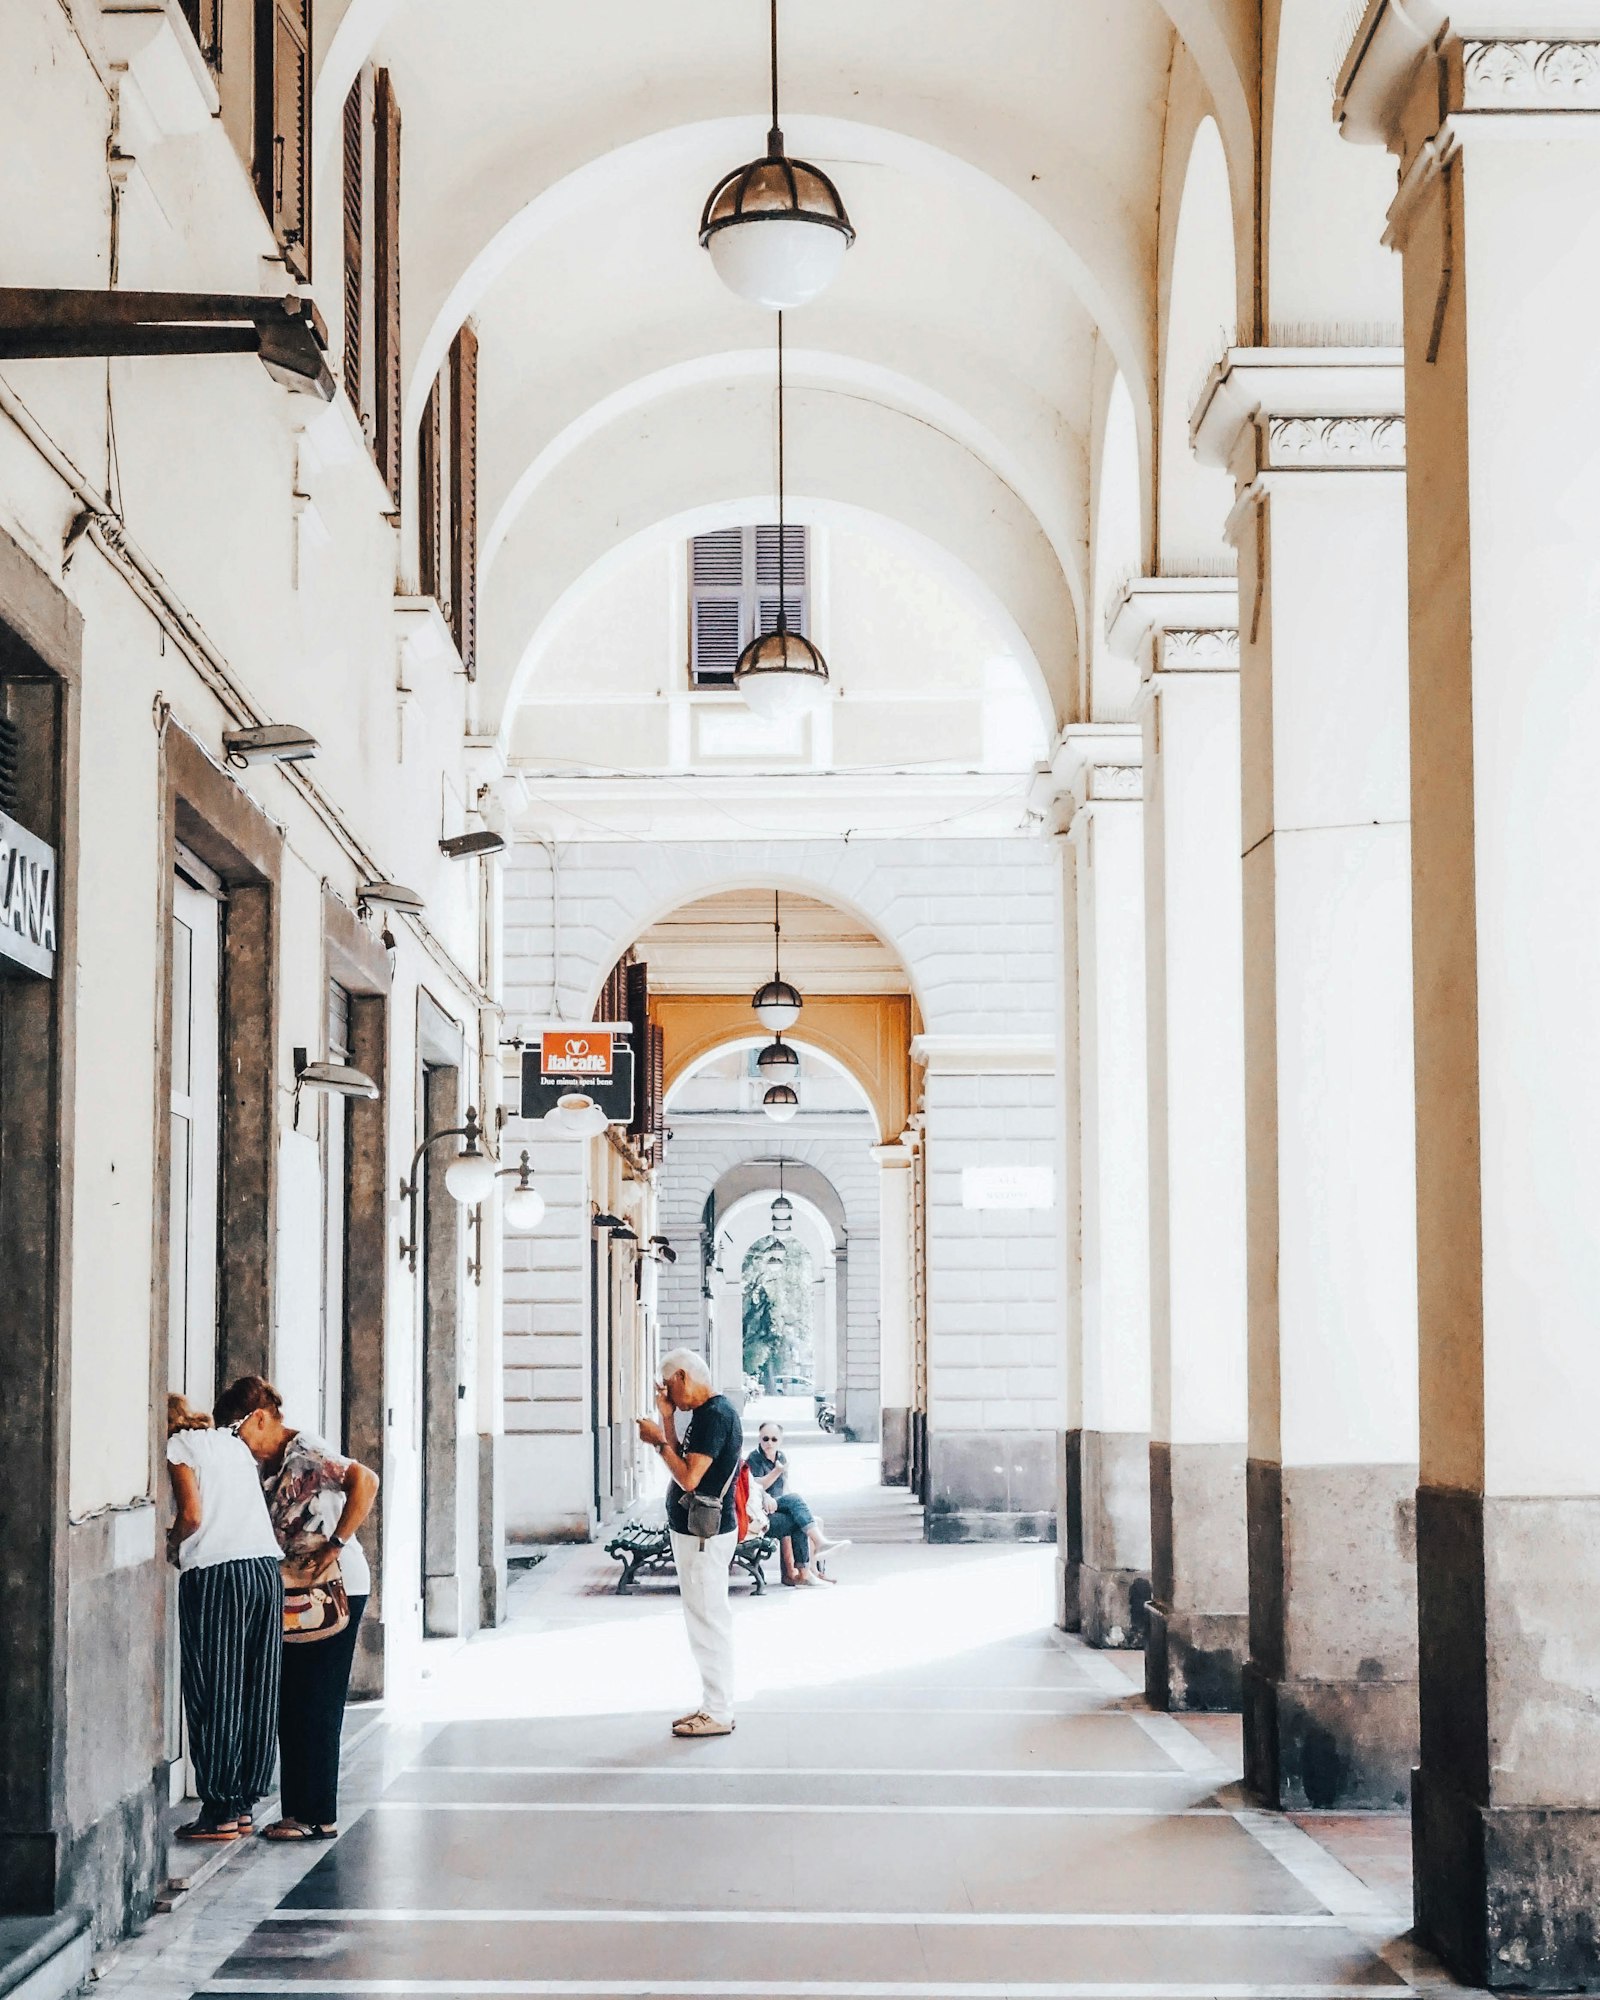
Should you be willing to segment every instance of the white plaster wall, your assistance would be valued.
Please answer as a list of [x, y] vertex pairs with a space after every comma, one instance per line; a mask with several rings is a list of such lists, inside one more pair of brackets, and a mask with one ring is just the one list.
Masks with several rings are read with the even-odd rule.
[[[158, 1247], [152, 1243], [154, 1136], [168, 1109], [155, 1101], [161, 938], [160, 729], [166, 716], [220, 762], [220, 732], [240, 720], [119, 567], [86, 538], [63, 570], [63, 542], [83, 503], [58, 455], [91, 492], [111, 483], [128, 531], [210, 643], [257, 717], [306, 725], [323, 746], [306, 773], [325, 806], [269, 766], [231, 775], [286, 835], [276, 933], [278, 1166], [273, 1360], [296, 1418], [315, 1420], [317, 1190], [311, 1141], [290, 1132], [294, 1047], [322, 1055], [326, 1014], [321, 902], [324, 884], [349, 903], [371, 868], [411, 883], [427, 897], [426, 931], [396, 919], [388, 1110], [391, 1162], [408, 1161], [414, 1141], [415, 992], [424, 983], [476, 1044], [477, 866], [446, 863], [436, 845], [452, 800], [465, 798], [462, 676], [415, 666], [415, 705], [426, 726], [403, 736], [395, 685], [396, 539], [383, 486], [345, 409], [281, 390], [252, 356], [7, 363], [3, 383], [19, 414], [0, 413], [0, 522], [84, 615], [83, 677], [68, 832], [76, 863], [75, 1106], [69, 1508], [76, 1521], [164, 1493], [139, 1414], [149, 1403]], [[93, 9], [19, 0], [0, 11], [0, 263], [10, 284], [106, 286], [110, 279], [110, 77]], [[261, 290], [283, 285], [269, 230], [224, 124], [203, 115], [179, 137], [128, 87], [117, 144], [131, 162], [120, 212], [117, 281], [125, 287]], [[385, 1573], [392, 1687], [403, 1684], [420, 1634], [415, 1299], [396, 1252], [391, 1267]]]

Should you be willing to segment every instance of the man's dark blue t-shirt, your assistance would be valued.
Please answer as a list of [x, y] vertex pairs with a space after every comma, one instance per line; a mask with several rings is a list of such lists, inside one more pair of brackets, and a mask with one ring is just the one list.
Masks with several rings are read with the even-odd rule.
[[[732, 1486], [742, 1452], [742, 1423], [740, 1415], [728, 1398], [715, 1394], [691, 1413], [689, 1425], [677, 1447], [685, 1461], [693, 1455], [706, 1455], [712, 1460], [696, 1489], [707, 1498], [722, 1494], [720, 1533], [732, 1533], [737, 1525]], [[668, 1482], [667, 1507], [669, 1526], [679, 1533], [688, 1533], [686, 1497], [675, 1482]]]

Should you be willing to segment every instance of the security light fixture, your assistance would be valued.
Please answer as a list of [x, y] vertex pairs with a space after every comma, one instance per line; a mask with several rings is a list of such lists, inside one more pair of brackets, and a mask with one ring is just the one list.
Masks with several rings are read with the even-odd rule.
[[241, 769], [258, 762], [290, 762], [307, 760], [317, 755], [320, 747], [317, 739], [302, 727], [288, 724], [272, 724], [224, 732], [222, 741], [227, 763], [234, 768]]
[[786, 581], [785, 420], [784, 323], [781, 311], [778, 316], [777, 359], [778, 596], [774, 630], [757, 634], [740, 654], [733, 673], [734, 687], [752, 711], [766, 721], [784, 721], [813, 711], [827, 701], [830, 671], [822, 654], [809, 638], [788, 628]]
[[820, 167], [787, 157], [778, 115], [778, 0], [770, 0], [770, 57], [771, 119], [766, 154], [732, 171], [714, 186], [702, 213], [699, 238], [722, 282], [742, 299], [775, 311], [804, 304], [822, 292], [836, 275], [855, 234], [837, 187]]
[[775, 1122], [786, 1122], [796, 1115], [800, 1102], [798, 1095], [789, 1085], [781, 1084], [772, 1087], [764, 1094], [763, 1107], [766, 1115]]
[[327, 332], [312, 299], [296, 294], [266, 296], [159, 291], [0, 287], [0, 361], [83, 356], [193, 356], [255, 352], [272, 378], [286, 388], [332, 402], [336, 387], [326, 359]]
[[298, 1130], [301, 1092], [306, 1090], [347, 1098], [374, 1100], [381, 1096], [379, 1085], [366, 1073], [346, 1063], [309, 1063], [305, 1048], [295, 1048], [294, 1055], [296, 1072], [293, 1101], [293, 1129]]
[[445, 1171], [444, 1184], [451, 1196], [464, 1206], [477, 1207], [493, 1189], [499, 1172], [494, 1159], [479, 1146], [483, 1133], [475, 1107], [468, 1107], [462, 1128], [445, 1128], [424, 1137], [415, 1150], [408, 1177], [400, 1183], [400, 1198], [408, 1203], [408, 1236], [398, 1247], [413, 1273], [416, 1269], [419, 1246], [418, 1205], [421, 1190], [420, 1163], [428, 1148], [454, 1137], [463, 1141], [462, 1147]]
[[501, 833], [486, 828], [442, 839], [439, 843], [440, 851], [449, 858], [463, 858], [474, 855], [487, 856], [504, 851], [508, 843]]
[[778, 1034], [791, 1027], [798, 1018], [803, 1005], [802, 998], [797, 989], [781, 977], [781, 931], [779, 896], [775, 891], [774, 900], [774, 977], [757, 990], [752, 999], [752, 1007], [762, 1026]]
[[358, 908], [388, 908], [411, 914], [420, 914], [426, 907], [424, 898], [416, 891], [402, 884], [387, 880], [375, 880], [361, 883], [357, 890]]

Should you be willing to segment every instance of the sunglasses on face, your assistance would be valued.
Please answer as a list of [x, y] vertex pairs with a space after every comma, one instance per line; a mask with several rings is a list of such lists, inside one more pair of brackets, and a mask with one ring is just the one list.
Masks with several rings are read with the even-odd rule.
[[759, 1441], [763, 1443], [776, 1443], [780, 1440], [770, 1434], [762, 1434]]

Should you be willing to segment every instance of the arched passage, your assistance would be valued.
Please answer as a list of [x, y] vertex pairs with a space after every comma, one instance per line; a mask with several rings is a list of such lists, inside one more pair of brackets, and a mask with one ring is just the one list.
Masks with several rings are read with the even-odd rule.
[[1215, 120], [1202, 117], [1190, 148], [1172, 253], [1161, 383], [1158, 540], [1160, 572], [1168, 576], [1230, 575], [1236, 564], [1224, 532], [1235, 494], [1226, 472], [1198, 461], [1190, 442], [1190, 410], [1209, 370], [1236, 339], [1237, 295], [1233, 210], [1227, 161]]

